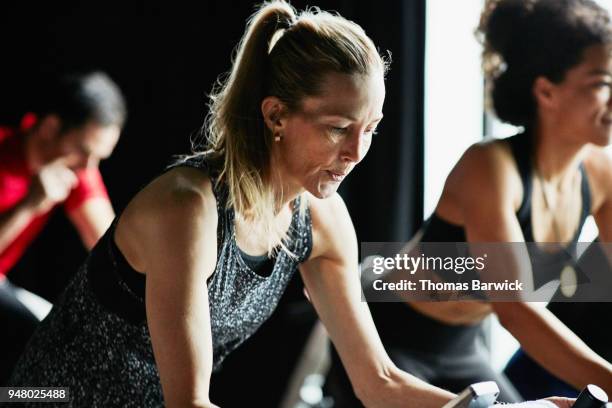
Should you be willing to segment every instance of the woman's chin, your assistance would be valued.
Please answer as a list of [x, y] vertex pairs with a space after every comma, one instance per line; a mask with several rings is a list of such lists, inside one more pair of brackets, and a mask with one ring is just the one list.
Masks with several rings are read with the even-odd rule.
[[322, 183], [313, 191], [309, 192], [319, 199], [324, 199], [330, 197], [336, 193], [340, 183]]
[[612, 135], [608, 132], [606, 132], [591, 140], [591, 143], [597, 146], [602, 147], [606, 147], [611, 145], [612, 141]]

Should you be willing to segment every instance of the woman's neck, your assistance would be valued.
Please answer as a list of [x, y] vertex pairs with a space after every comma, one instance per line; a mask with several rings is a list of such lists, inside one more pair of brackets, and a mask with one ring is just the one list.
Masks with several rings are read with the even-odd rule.
[[545, 180], [560, 189], [568, 182], [572, 180], [583, 158], [586, 144], [573, 142], [571, 137], [564, 137], [562, 129], [555, 129], [554, 126], [540, 124], [531, 131], [534, 141], [534, 154], [533, 158], [535, 169], [541, 176]]
[[269, 175], [270, 181], [275, 197], [276, 207], [275, 212], [278, 213], [290, 203], [296, 199], [305, 189], [295, 180], [288, 176], [288, 172], [285, 171], [279, 161], [275, 160], [273, 157], [271, 164]]

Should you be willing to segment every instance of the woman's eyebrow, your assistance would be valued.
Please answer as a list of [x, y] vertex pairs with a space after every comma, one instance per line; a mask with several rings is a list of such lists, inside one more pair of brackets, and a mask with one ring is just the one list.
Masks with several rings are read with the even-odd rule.
[[327, 114], [323, 113], [321, 116], [326, 119], [337, 119], [348, 120], [352, 122], [356, 121], [356, 119], [349, 115], [341, 114]]
[[600, 75], [612, 77], [612, 72], [609, 71], [604, 69], [595, 69], [591, 71], [590, 70], [589, 75], [595, 76], [599, 76]]
[[[322, 114], [322, 117], [326, 119], [338, 119], [347, 120], [352, 122], [356, 122], [358, 120], [357, 119], [347, 114]], [[380, 121], [384, 118], [382, 114], [380, 116], [369, 122], [371, 123], [375, 123]]]

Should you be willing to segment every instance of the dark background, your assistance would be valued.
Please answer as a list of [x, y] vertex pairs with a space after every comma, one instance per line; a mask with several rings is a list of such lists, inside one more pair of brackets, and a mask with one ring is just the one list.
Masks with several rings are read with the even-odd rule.
[[[241, 37], [247, 19], [255, 9], [255, 2], [225, 0], [181, 3], [132, 2], [115, 6], [108, 2], [92, 1], [79, 4], [58, 2], [7, 4], [0, 6], [1, 94], [0, 124], [17, 124], [23, 113], [31, 109], [47, 78], [61, 73], [97, 69], [107, 72], [119, 85], [126, 96], [129, 114], [122, 136], [112, 157], [102, 163], [101, 169], [115, 209], [120, 212], [135, 192], [159, 173], [175, 154], [189, 152], [189, 137], [199, 130], [206, 112], [206, 96], [217, 76], [230, 68], [232, 50]], [[384, 111], [385, 116], [368, 155], [341, 187], [341, 193], [347, 203], [360, 241], [407, 241], [422, 222], [423, 131], [423, 80], [425, 0], [347, 1], [319, 1], [315, 4], [325, 10], [334, 10], [361, 25], [382, 51], [391, 50], [393, 62], [387, 81], [387, 95]], [[274, 318], [227, 361], [224, 371], [217, 376], [219, 385], [212, 387], [212, 400], [224, 406], [239, 406], [236, 398], [244, 398], [243, 392], [250, 392], [259, 406], [274, 406], [296, 355], [314, 319], [312, 311], [304, 306], [298, 279], [289, 290]], [[59, 211], [9, 276], [13, 281], [53, 301], [87, 255], [75, 231]], [[294, 7], [301, 9], [312, 2], [292, 1]]]

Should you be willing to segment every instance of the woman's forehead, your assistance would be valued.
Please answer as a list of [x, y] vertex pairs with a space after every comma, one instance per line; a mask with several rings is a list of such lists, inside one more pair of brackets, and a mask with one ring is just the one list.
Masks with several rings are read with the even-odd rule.
[[596, 45], [587, 48], [584, 52], [581, 65], [582, 70], [586, 73], [595, 75], [612, 74], [612, 49], [610, 46], [600, 45]]
[[303, 113], [313, 116], [338, 116], [354, 121], [361, 119], [365, 115], [377, 117], [382, 117], [382, 108], [385, 94], [384, 79], [375, 75], [363, 75], [331, 74], [324, 80], [320, 95], [304, 98], [301, 105]]

